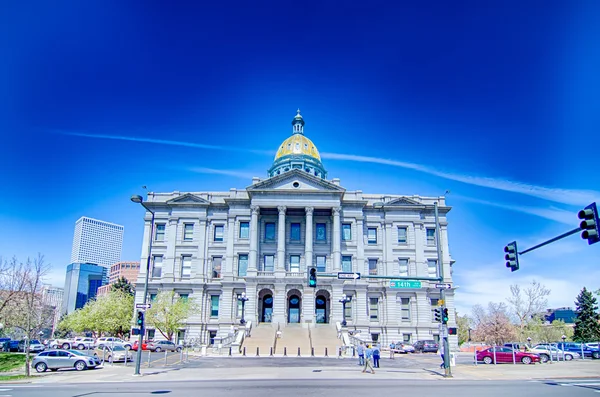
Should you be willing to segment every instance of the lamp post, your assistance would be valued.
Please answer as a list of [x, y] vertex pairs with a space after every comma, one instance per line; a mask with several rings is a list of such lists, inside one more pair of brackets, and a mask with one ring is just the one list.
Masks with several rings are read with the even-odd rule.
[[[142, 196], [138, 195], [133, 195], [130, 200], [135, 203], [141, 204], [146, 210], [152, 214], [149, 241], [148, 251], [147, 256], [147, 262], [145, 279], [143, 297], [143, 302], [144, 306], [147, 302], [148, 288], [149, 275], [151, 264], [151, 255], [152, 245], [154, 230], [154, 226], [155, 212], [151, 210], [144, 204]], [[134, 375], [140, 375], [140, 368], [142, 356], [142, 351], [143, 339], [145, 328], [145, 323], [140, 328], [139, 340], [138, 345], [136, 362]]]
[[351, 302], [351, 296], [343, 295], [345, 296], [338, 301], [343, 304], [343, 317], [342, 326], [347, 326], [346, 317], [346, 309], [345, 311], [346, 305], [347, 303]]
[[531, 349], [531, 339], [532, 341], [531, 337], [528, 337], [527, 340], [529, 349], [530, 347]]
[[472, 329], [470, 328], [468, 328], [468, 342], [471, 342], [472, 338], [471, 340], [471, 333]]
[[565, 350], [565, 343], [566, 337], [564, 334], [561, 336], [562, 342], [563, 340], [562, 349], [563, 357], [563, 361], [566, 361]]
[[245, 292], [241, 292], [243, 293], [238, 297], [238, 301], [240, 301], [242, 305], [242, 310], [240, 324], [243, 325], [247, 322], [245, 320], [244, 318], [245, 306], [245, 302], [249, 300], [249, 298], [247, 297]]

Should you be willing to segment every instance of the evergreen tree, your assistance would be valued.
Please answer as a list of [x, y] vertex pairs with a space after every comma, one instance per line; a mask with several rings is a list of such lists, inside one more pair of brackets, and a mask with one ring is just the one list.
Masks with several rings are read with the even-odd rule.
[[111, 287], [111, 291], [121, 291], [125, 293], [126, 294], [133, 296], [134, 294], [134, 289], [130, 282], [124, 277], [120, 277]]
[[577, 316], [575, 320], [575, 326], [573, 340], [579, 342], [588, 342], [600, 340], [600, 315], [598, 312], [597, 300], [592, 294], [592, 292], [587, 290], [584, 286], [575, 303]]

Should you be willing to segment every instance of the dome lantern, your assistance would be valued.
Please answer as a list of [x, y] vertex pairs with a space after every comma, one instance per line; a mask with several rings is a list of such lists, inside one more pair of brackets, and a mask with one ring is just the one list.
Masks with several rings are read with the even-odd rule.
[[292, 121], [293, 130], [293, 134], [303, 134], [303, 128], [305, 123], [300, 113], [300, 109], [298, 108], [297, 110], [297, 114]]

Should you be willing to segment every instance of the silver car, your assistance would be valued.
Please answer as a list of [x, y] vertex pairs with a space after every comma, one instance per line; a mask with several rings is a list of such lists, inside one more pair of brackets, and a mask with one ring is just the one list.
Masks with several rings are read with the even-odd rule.
[[94, 368], [100, 365], [100, 360], [96, 357], [89, 356], [81, 352], [73, 350], [49, 350], [41, 353], [34, 357], [31, 365], [38, 372], [44, 372], [48, 369], [55, 371], [62, 368], [74, 368], [79, 371], [89, 368]]

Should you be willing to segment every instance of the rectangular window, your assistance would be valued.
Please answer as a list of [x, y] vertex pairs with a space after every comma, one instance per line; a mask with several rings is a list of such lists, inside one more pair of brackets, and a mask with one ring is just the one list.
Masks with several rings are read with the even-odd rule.
[[218, 317], [219, 311], [219, 295], [211, 295], [211, 317]]
[[369, 297], [369, 310], [370, 320], [378, 320], [378, 299], [376, 296], [375, 298], [371, 297], [370, 299]]
[[370, 259], [368, 260], [369, 266], [369, 275], [376, 275], [378, 274], [377, 263], [377, 259]]
[[290, 234], [290, 240], [293, 241], [300, 241], [301, 228], [300, 223], [291, 223]]
[[157, 294], [153, 293], [154, 294], [150, 294], [150, 301], [155, 301], [157, 296]]
[[241, 239], [248, 239], [249, 237], [249, 222], [240, 222], [240, 226], [239, 237]]
[[317, 223], [316, 226], [316, 240], [319, 241], [326, 241], [326, 224], [324, 223]]
[[212, 260], [212, 278], [221, 278], [222, 257], [213, 257]]
[[410, 298], [401, 298], [401, 315], [402, 321], [410, 321]]
[[398, 234], [398, 243], [402, 244], [406, 244], [407, 242], [407, 227], [399, 227], [397, 228]]
[[217, 242], [221, 242], [223, 241], [224, 231], [224, 226], [222, 225], [215, 225], [214, 234], [214, 241]]
[[428, 228], [426, 229], [427, 241], [427, 245], [435, 245], [435, 228]]
[[317, 256], [316, 259], [317, 272], [325, 272], [326, 270], [326, 256]]
[[292, 272], [299, 272], [300, 270], [300, 256], [296, 255], [291, 255], [290, 258], [290, 262], [289, 271]]
[[350, 241], [351, 239], [351, 224], [349, 223], [344, 223], [346, 224], [342, 224], [342, 240], [346, 241]]
[[[346, 319], [352, 319], [352, 301], [348, 301], [345, 306], [345, 315]], [[351, 298], [351, 296], [346, 296], [349, 298]]]
[[155, 278], [160, 278], [162, 274], [163, 257], [162, 255], [158, 255], [153, 257], [153, 262], [152, 277]]
[[268, 272], [273, 272], [274, 270], [274, 255], [265, 255], [264, 258], [264, 266], [263, 271]]
[[275, 238], [275, 223], [269, 222], [267, 223], [265, 223], [265, 240], [274, 240]]
[[435, 322], [435, 317], [434, 313], [438, 306], [439, 299], [435, 298], [430, 298], [431, 306], [431, 321], [434, 322]]
[[247, 275], [248, 261], [248, 255], [246, 254], [241, 254], [239, 255], [238, 266], [238, 276], [240, 277], [244, 277]]
[[377, 228], [368, 228], [368, 244], [377, 244]]
[[437, 277], [437, 260], [429, 259], [427, 261], [428, 273], [428, 277]]
[[165, 235], [166, 224], [156, 224], [155, 237], [155, 241], [164, 241]]
[[184, 241], [192, 241], [193, 239], [194, 224], [190, 223], [186, 223], [185, 225], [184, 223]]
[[409, 260], [404, 258], [399, 258], [399, 276], [406, 277], [410, 276], [409, 275], [409, 267], [408, 269]]
[[189, 278], [191, 277], [192, 257], [190, 256], [182, 256], [182, 260], [181, 275], [182, 278]]
[[345, 272], [352, 272], [352, 257], [350, 256], [343, 256], [342, 259], [342, 271]]
[[403, 334], [403, 342], [406, 344], [411, 344], [411, 334]]
[[189, 298], [189, 294], [179, 294], [179, 296], [180, 300], [184, 302], [188, 302]]

